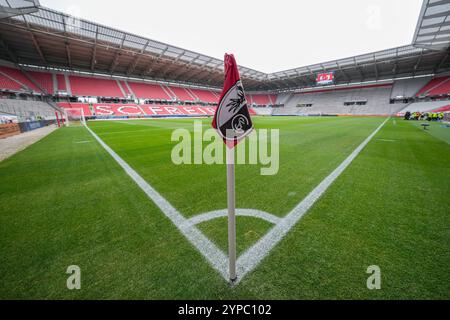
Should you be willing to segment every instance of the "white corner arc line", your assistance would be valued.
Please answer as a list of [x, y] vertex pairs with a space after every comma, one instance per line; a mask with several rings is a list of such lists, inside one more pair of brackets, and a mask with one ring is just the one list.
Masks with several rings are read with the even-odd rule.
[[215, 269], [221, 274], [224, 279], [228, 280], [228, 259], [224, 253], [187, 219], [180, 214], [174, 207], [153, 188], [133, 169], [118, 155], [95, 134], [90, 128], [86, 126], [87, 129], [91, 134], [99, 143], [113, 158], [125, 171], [133, 180], [147, 195], [172, 222], [188, 240], [206, 259], [211, 265]]
[[236, 285], [263, 260], [270, 252], [285, 236], [326, 191], [331, 185], [344, 171], [383, 127], [390, 118], [388, 118], [364, 141], [326, 178], [300, 203], [262, 238], [253, 246], [245, 252], [238, 258], [237, 263], [238, 279]]
[[[326, 191], [331, 185], [345, 170], [361, 152], [365, 147], [382, 128], [390, 118], [389, 117], [365, 140], [327, 177], [322, 182], [284, 218], [280, 218], [265, 212], [249, 209], [241, 209], [241, 215], [248, 216], [257, 217], [276, 224], [268, 233], [239, 257], [237, 263], [238, 280], [232, 285], [238, 285], [247, 274], [255, 269], [270, 252], [298, 222], [305, 214]], [[188, 240], [206, 259], [215, 270], [228, 282], [228, 259], [226, 255], [198, 229], [195, 225], [218, 217], [222, 217], [224, 210], [215, 211], [204, 214], [188, 219], [184, 217], [163, 197], [153, 188], [134, 170], [93, 132], [89, 127], [85, 126], [90, 133], [158, 207], [172, 222]]]
[[[236, 209], [236, 215], [246, 217], [252, 217], [261, 219], [273, 224], [276, 224], [280, 222], [281, 218], [266, 212], [258, 210], [252, 209]], [[219, 210], [206, 213], [195, 216], [189, 219], [190, 223], [197, 225], [211, 220], [228, 216], [228, 209]]]

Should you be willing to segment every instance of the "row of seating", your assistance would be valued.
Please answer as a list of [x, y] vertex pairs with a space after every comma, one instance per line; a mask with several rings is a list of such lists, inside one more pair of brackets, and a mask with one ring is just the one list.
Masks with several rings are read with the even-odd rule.
[[0, 112], [9, 115], [13, 115], [18, 116], [21, 122], [28, 120], [36, 120], [38, 117], [50, 120], [55, 118], [55, 110], [48, 104], [44, 102], [40, 101], [27, 100], [15, 99], [5, 99], [1, 98], [0, 101]]
[[270, 105], [275, 105], [276, 103], [277, 97], [276, 95], [266, 94], [248, 94], [246, 97], [248, 103], [252, 105], [254, 104], [259, 105], [265, 106]]
[[0, 67], [0, 74], [5, 81], [2, 85], [7, 85], [11, 84], [11, 88], [6, 88], [4, 89], [19, 90], [29, 91], [42, 92], [24, 73], [17, 69], [10, 68], [4, 67]]
[[417, 94], [417, 97], [428, 96], [435, 96], [446, 95], [450, 94], [450, 77], [446, 76], [444, 77], [437, 77], [428, 82]]
[[278, 108], [274, 109], [273, 115], [304, 115], [327, 114], [344, 114], [367, 115], [377, 115], [392, 114], [405, 106], [403, 105], [396, 105], [390, 104], [390, 95], [392, 88], [392, 84], [379, 85], [370, 85], [359, 87], [348, 87], [329, 89], [323, 89], [307, 92], [298, 93], [284, 99], [285, 103], [285, 108]]
[[[33, 71], [23, 71], [8, 67], [0, 66], [0, 89], [4, 89], [14, 91], [32, 91], [39, 93], [54, 94], [64, 92], [71, 96], [87, 97], [86, 96], [96, 97], [119, 98], [121, 99], [133, 96], [140, 99], [153, 99], [158, 100], [196, 102], [219, 103], [220, 92], [205, 89], [189, 88], [139, 82], [125, 80], [105, 79], [70, 75], [64, 74]], [[249, 103], [264, 106], [276, 104], [277, 95], [263, 94], [250, 94], [246, 96]]]
[[449, 110], [450, 110], [450, 101], [446, 100], [442, 101], [433, 101], [417, 102], [409, 104], [400, 111], [398, 113], [399, 116], [404, 116], [406, 112], [440, 112], [445, 112]]
[[[136, 117], [141, 116], [214, 116], [216, 108], [214, 107], [175, 105], [145, 104], [141, 105], [133, 104], [92, 104], [92, 105], [81, 103], [65, 103], [58, 103], [58, 106], [62, 108], [71, 109], [79, 113], [76, 115], [81, 115], [81, 109], [86, 117], [91, 116], [132, 116]], [[256, 114], [254, 110], [250, 108], [250, 112], [253, 116]]]
[[395, 81], [392, 89], [391, 96], [391, 100], [402, 100], [415, 97], [419, 91], [421, 91], [423, 87], [427, 85], [433, 77], [419, 77], [421, 78], [403, 79]]

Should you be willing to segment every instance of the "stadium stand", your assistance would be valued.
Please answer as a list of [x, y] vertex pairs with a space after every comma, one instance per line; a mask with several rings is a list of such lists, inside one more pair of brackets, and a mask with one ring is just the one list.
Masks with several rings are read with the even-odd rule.
[[171, 101], [174, 100], [189, 102], [201, 102], [213, 104], [218, 103], [218, 94], [206, 89], [194, 89], [172, 86], [134, 82], [122, 80], [106, 79], [73, 75], [55, 74], [38, 71], [29, 71], [23, 72], [20, 70], [7, 67], [0, 67], [0, 89], [19, 92], [20, 91], [33, 91], [39, 93], [43, 92], [50, 94], [65, 93], [71, 96], [86, 97], [122, 98], [135, 97], [142, 99], [167, 100]]
[[260, 106], [264, 106], [271, 105], [273, 104], [269, 95], [265, 94], [250, 94], [252, 103]]
[[2, 66], [1, 68], [0, 66], [0, 72], [4, 74], [6, 76], [10, 78], [21, 85], [25, 90], [30, 90], [40, 94], [41, 90], [20, 70]]
[[219, 98], [212, 92], [207, 90], [197, 89], [190, 89], [191, 92], [201, 101], [209, 103], [217, 103], [219, 102]]
[[196, 100], [185, 88], [170, 86], [169, 88], [171, 92], [173, 92], [178, 101], [190, 101], [192, 102]]
[[270, 94], [269, 96], [270, 104], [272, 105], [276, 104], [277, 99], [277, 95], [273, 94]]
[[408, 79], [399, 80], [395, 81], [392, 91], [391, 95], [391, 99], [399, 99], [410, 98], [415, 97], [418, 92], [432, 79], [429, 77], [422, 78], [418, 78]]
[[292, 100], [293, 94], [289, 93], [282, 93], [277, 96], [276, 103], [278, 105], [287, 105], [287, 104], [291, 98]]
[[49, 120], [55, 119], [55, 110], [48, 104], [44, 102], [40, 101], [27, 100], [11, 99], [0, 99], [0, 111], [12, 115], [16, 115], [24, 121], [29, 120], [35, 120], [39, 117]]
[[285, 108], [275, 108], [273, 115], [315, 115], [321, 114], [342, 115], [350, 114], [359, 115], [382, 115], [395, 113], [404, 107], [404, 105], [396, 105], [390, 104], [390, 98], [392, 87], [391, 83], [386, 85], [375, 85], [358, 87], [327, 89], [299, 93], [294, 95], [290, 98], [286, 98], [287, 103]]
[[443, 81], [436, 87], [431, 90], [430, 90], [428, 94], [431, 96], [448, 95], [450, 94], [450, 77]]
[[69, 76], [72, 93], [72, 95], [79, 96], [90, 96], [94, 97], [98, 96], [105, 97], [119, 97], [124, 98], [124, 96], [115, 80], [111, 80], [95, 78], [91, 78], [75, 76]]
[[277, 101], [277, 95], [272, 94], [254, 93], [247, 93], [246, 97], [247, 101], [250, 105], [255, 105], [261, 107], [265, 107], [273, 105], [275, 105]]
[[127, 97], [135, 95], [131, 92], [131, 90], [126, 82], [127, 81], [118, 81], [118, 84], [122, 89], [125, 94], [126, 98]]
[[2, 90], [13, 91], [19, 91], [26, 90], [26, 87], [13, 80], [9, 77], [0, 72], [0, 87]]
[[120, 83], [126, 94], [130, 95], [132, 97], [136, 97], [135, 93], [134, 93], [129, 84], [128, 81], [127, 81], [123, 80], [125, 81], [120, 81]]
[[449, 110], [450, 102], [449, 100], [444, 100], [446, 101], [438, 101], [418, 102], [409, 104], [409, 105], [400, 111], [398, 113], [399, 116], [403, 116], [406, 112], [437, 112]]
[[61, 92], [65, 92], [69, 93], [67, 89], [67, 86], [65, 76], [62, 74], [58, 74], [56, 75], [57, 81], [57, 91]]
[[450, 102], [449, 105], [444, 106], [437, 109], [432, 110], [432, 112], [449, 112], [450, 110]]
[[76, 103], [65, 102], [61, 102], [56, 105], [61, 108], [82, 109], [83, 109], [84, 116], [88, 117], [89, 116], [93, 116], [93, 113], [89, 105], [90, 104]]
[[172, 99], [161, 86], [154, 84], [141, 83], [128, 81], [129, 86], [134, 93], [137, 98], [144, 99], [169, 100], [173, 100]]
[[[417, 93], [417, 97], [437, 95], [441, 93], [437, 93], [437, 92], [441, 92], [446, 89], [444, 88], [449, 88], [448, 85], [449, 80], [450, 82], [450, 77], [437, 77], [433, 79], [426, 85]], [[450, 91], [447, 91], [447, 93], [450, 93]]]
[[54, 93], [54, 87], [52, 74], [48, 73], [40, 72], [29, 71], [28, 73], [31, 78], [38, 83], [38, 84], [45, 92], [46, 93], [53, 95]]
[[274, 109], [270, 108], [252, 108], [253, 111], [254, 109], [255, 114], [261, 116], [272, 116], [274, 111]]
[[[295, 93], [285, 93], [275, 94], [260, 92], [251, 92], [246, 94], [249, 105], [257, 107], [278, 106], [286, 106], [267, 110], [257, 110], [262, 108], [255, 108], [252, 113], [262, 115], [306, 115], [329, 114], [344, 115], [348, 114], [363, 115], [381, 115], [401, 112], [408, 107], [413, 111], [421, 111], [422, 105], [416, 103], [431, 96], [441, 96], [450, 94], [450, 76], [441, 76], [434, 78], [427, 77], [398, 80], [392, 83], [363, 86], [341, 87], [330, 89], [317, 89]], [[8, 66], [1, 66], [0, 71], [0, 89], [9, 92], [27, 92], [55, 94], [64, 92], [73, 97], [89, 97], [114, 98], [146, 99], [165, 102], [163, 101], [181, 101], [178, 106], [160, 106], [156, 108], [164, 108], [155, 115], [176, 115], [185, 116], [190, 114], [189, 110], [185, 110], [182, 102], [188, 102], [198, 104], [218, 104], [220, 93], [207, 89], [172, 86], [125, 80], [109, 79], [76, 75], [70, 75], [31, 70], [29, 71], [16, 69]], [[133, 104], [126, 108], [122, 105], [109, 109], [96, 108], [86, 109], [86, 115], [94, 116], [97, 112], [120, 116], [138, 114], [145, 116], [152, 116], [151, 108], [142, 112]], [[203, 109], [194, 109], [191, 115], [204, 116]], [[427, 110], [436, 109], [425, 101], [423, 107]], [[393, 104], [389, 102], [404, 99], [403, 104]], [[415, 101], [413, 105], [404, 105], [404, 103]], [[445, 107], [438, 102], [436, 107]], [[192, 108], [201, 108], [197, 105]]]

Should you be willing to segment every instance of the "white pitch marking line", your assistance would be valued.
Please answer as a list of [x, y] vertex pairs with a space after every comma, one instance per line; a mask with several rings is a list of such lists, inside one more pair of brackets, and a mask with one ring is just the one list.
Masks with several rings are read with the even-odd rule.
[[[344, 171], [360, 153], [364, 148], [382, 128], [390, 118], [387, 118], [363, 143], [356, 148], [348, 158], [327, 177], [301, 202], [284, 218], [280, 218], [273, 228], [262, 238], [237, 259], [238, 279], [233, 285], [238, 285], [247, 274], [255, 269], [259, 264], [268, 254], [298, 222], [331, 185]], [[225, 254], [200, 231], [196, 227], [194, 223], [210, 217], [211, 213], [200, 215], [200, 218], [194, 217], [188, 220], [184, 217], [164, 198], [154, 189], [135, 171], [94, 133], [91, 129], [86, 126], [87, 129], [100, 144], [116, 161], [136, 183], [172, 222], [180, 231], [197, 249], [207, 260], [211, 265], [215, 269], [219, 272], [226, 281], [228, 281], [228, 259]], [[278, 218], [270, 214], [264, 212], [265, 220]]]
[[387, 139], [376, 139], [377, 141], [390, 142], [396, 142], [399, 140]]
[[[259, 218], [273, 224], [276, 224], [282, 219], [266, 212], [261, 211], [252, 209], [236, 209], [236, 215], [239, 216]], [[197, 225], [207, 221], [213, 220], [218, 218], [227, 217], [228, 215], [228, 209], [214, 211], [195, 216], [189, 219], [189, 220], [193, 225]]]
[[373, 138], [379, 132], [389, 119], [388, 118], [360, 145], [354, 150], [350, 156], [346, 159], [327, 177], [300, 203], [262, 238], [256, 244], [250, 248], [239, 257], [237, 261], [238, 279], [236, 285], [250, 272], [256, 268], [259, 264], [268, 254], [284, 237], [298, 222], [305, 214], [326, 191], [331, 185], [344, 171], [353, 161]]
[[187, 219], [180, 214], [173, 206], [154, 189], [134, 170], [118, 155], [95, 134], [90, 128], [86, 127], [87, 129], [100, 144], [114, 159], [147, 195], [172, 222], [189, 241], [226, 280], [228, 279], [228, 259], [224, 253]]

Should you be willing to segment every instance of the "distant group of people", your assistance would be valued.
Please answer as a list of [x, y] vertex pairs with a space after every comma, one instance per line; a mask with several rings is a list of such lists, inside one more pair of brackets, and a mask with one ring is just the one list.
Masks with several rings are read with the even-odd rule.
[[13, 123], [13, 120], [5, 117], [1, 117], [0, 120], [0, 124], [9, 124]]
[[405, 120], [418, 120], [437, 121], [442, 121], [444, 118], [444, 113], [442, 112], [411, 112], [407, 111], [405, 115]]

